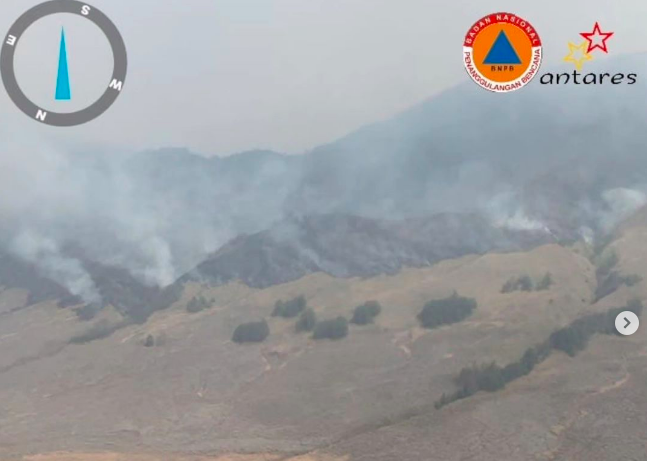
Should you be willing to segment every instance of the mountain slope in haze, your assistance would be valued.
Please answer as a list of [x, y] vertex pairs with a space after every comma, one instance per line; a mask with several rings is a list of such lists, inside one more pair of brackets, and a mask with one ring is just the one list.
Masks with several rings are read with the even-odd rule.
[[[378, 220], [423, 218], [444, 213], [480, 216], [494, 226], [525, 231], [547, 231], [561, 240], [589, 239], [609, 231], [613, 225], [647, 202], [647, 165], [644, 134], [647, 129], [647, 110], [642, 103], [647, 93], [640, 77], [637, 85], [540, 85], [537, 79], [521, 91], [505, 94], [491, 94], [468, 81], [386, 121], [370, 125], [334, 142], [297, 157], [256, 150], [224, 158], [208, 159], [179, 148], [128, 155], [53, 154], [43, 145], [14, 156], [18, 167], [8, 170], [6, 184], [39, 184], [39, 188], [0, 188], [0, 241], [6, 254], [19, 254], [14, 246], [27, 234], [38, 248], [64, 248], [72, 242], [82, 249], [83, 259], [125, 269], [143, 285], [168, 286], [238, 235], [259, 233], [293, 216], [349, 215]], [[643, 54], [590, 62], [589, 71], [621, 70], [647, 75], [647, 66]], [[487, 232], [475, 248], [492, 248]], [[69, 274], [55, 281], [72, 290]], [[35, 172], [33, 165], [49, 165]]]
[[[305, 160], [303, 180], [289, 202], [292, 210], [308, 210], [314, 207], [324, 212], [343, 212], [376, 216], [406, 216], [446, 211], [486, 211], [493, 217], [505, 218], [520, 213], [545, 224], [553, 230], [577, 236], [580, 226], [603, 231], [604, 224], [599, 214], [609, 206], [603, 195], [605, 191], [620, 188], [637, 188], [644, 192], [647, 163], [643, 154], [646, 147], [643, 134], [647, 128], [647, 111], [642, 103], [647, 96], [646, 85], [640, 80], [636, 85], [540, 85], [536, 78], [527, 88], [508, 94], [492, 94], [469, 82], [455, 87], [389, 120], [368, 126], [338, 141], [315, 149]], [[587, 72], [622, 71], [647, 75], [647, 56], [640, 54], [588, 63]], [[542, 69], [560, 71], [569, 69]]]
[[[468, 81], [385, 122], [370, 125], [344, 138], [298, 157], [256, 150], [224, 158], [205, 158], [182, 149], [167, 149], [117, 157], [74, 154], [69, 161], [59, 161], [41, 184], [66, 193], [32, 197], [0, 222], [0, 241], [9, 255], [23, 254], [14, 247], [25, 233], [38, 248], [77, 246], [80, 257], [70, 263], [79, 268], [95, 263], [124, 270], [142, 287], [165, 287], [200, 275], [215, 282], [239, 278], [259, 286], [290, 280], [315, 271], [353, 275], [388, 273], [408, 265], [418, 266], [467, 253], [531, 247], [519, 236], [548, 234], [560, 241], [592, 238], [605, 233], [647, 201], [647, 161], [644, 155], [647, 111], [642, 103], [645, 85], [581, 87], [532, 85], [512, 94], [494, 95]], [[50, 261], [32, 261], [42, 278], [55, 276], [52, 282], [79, 296], [75, 277], [92, 278], [92, 274], [60, 273], [69, 263], [54, 253]], [[618, 67], [639, 71], [646, 67], [641, 55], [599, 61], [598, 70]], [[450, 215], [456, 224], [446, 229], [439, 224]], [[97, 299], [97, 290], [88, 290], [85, 303]], [[341, 216], [357, 216], [358, 229]], [[344, 232], [352, 232], [356, 241], [344, 241]], [[386, 224], [387, 220], [407, 221], [402, 226]]]
[[35, 304], [47, 300], [57, 300], [69, 298], [70, 294], [66, 288], [47, 277], [43, 276], [36, 265], [27, 263], [18, 258], [6, 254], [0, 253], [0, 288], [5, 289], [22, 289], [29, 293], [26, 302], [27, 305]]
[[28, 293], [24, 305], [12, 307], [18, 309], [46, 301], [57, 301], [60, 308], [86, 306], [85, 315], [92, 318], [101, 307], [112, 306], [125, 316], [136, 322], [145, 321], [151, 313], [168, 307], [179, 299], [182, 287], [176, 283], [164, 288], [143, 284], [122, 267], [110, 266], [87, 260], [83, 261], [83, 268], [96, 288], [100, 303], [86, 303], [81, 297], [70, 292], [68, 288], [54, 281], [56, 276], [43, 276], [35, 264], [24, 263], [21, 259], [5, 254], [0, 254], [0, 289], [20, 289]]
[[[233, 281], [240, 281], [252, 287], [266, 287], [295, 280], [310, 274], [322, 272], [338, 277], [368, 277], [383, 274], [394, 274], [404, 268], [430, 266], [439, 261], [471, 254], [482, 254], [492, 251], [517, 251], [556, 241], [556, 237], [545, 230], [519, 230], [495, 226], [481, 215], [444, 213], [429, 217], [404, 220], [382, 220], [335, 214], [300, 217], [294, 216], [256, 234], [238, 236], [175, 282], [163, 288], [144, 283], [117, 264], [100, 263], [88, 258], [81, 248], [69, 246], [61, 251], [60, 257], [78, 261], [97, 297], [95, 309], [110, 305], [135, 322], [143, 322], [155, 311], [167, 308], [179, 299], [185, 283], [195, 281], [220, 285]], [[10, 288], [23, 288], [32, 293], [30, 301], [57, 300], [63, 305], [81, 305], [84, 300], [50, 278], [38, 276], [34, 266], [13, 263], [16, 259], [7, 257], [0, 259], [0, 282]]]
[[324, 215], [290, 218], [265, 231], [248, 236], [241, 236], [227, 244], [180, 280], [184, 282], [195, 281], [223, 284], [233, 280], [240, 280], [252, 287], [265, 287], [298, 279], [310, 273], [323, 272], [338, 277], [367, 277], [383, 274], [393, 274], [405, 267], [418, 267], [429, 266], [439, 261], [469, 254], [481, 254], [490, 251], [511, 251], [529, 248], [556, 240], [551, 234], [542, 230], [521, 231], [495, 227], [480, 215], [444, 213], [425, 218], [395, 221], [379, 220], [346, 215]]
[[[443, 212], [480, 212], [495, 219], [512, 218], [518, 213], [545, 224], [552, 230], [578, 237], [580, 228], [586, 226], [595, 231], [606, 229], [604, 213], [610, 206], [604, 195], [606, 191], [624, 188], [644, 191], [647, 162], [643, 156], [647, 111], [641, 101], [647, 98], [647, 90], [640, 80], [636, 85], [540, 85], [537, 78], [527, 88], [508, 94], [492, 94], [467, 81], [388, 120], [369, 125], [338, 140], [300, 156], [284, 156], [262, 151], [239, 154], [222, 159], [194, 161], [188, 151], [184, 162], [179, 150], [170, 162], [167, 152], [152, 152], [134, 163], [148, 165], [132, 177], [148, 183], [152, 171], [167, 171], [155, 185], [169, 194], [166, 199], [178, 199], [177, 192], [184, 186], [169, 171], [183, 171], [183, 163], [195, 166], [190, 170], [197, 185], [206, 182], [201, 197], [218, 205], [218, 211], [226, 216], [235, 211], [213, 194], [224, 195], [254, 222], [254, 216], [272, 217], [258, 226], [239, 227], [239, 232], [257, 232], [287, 215], [342, 213], [384, 219], [426, 216]], [[646, 55], [638, 54], [588, 62], [587, 70], [594, 72], [615, 71], [636, 72], [647, 75]]]

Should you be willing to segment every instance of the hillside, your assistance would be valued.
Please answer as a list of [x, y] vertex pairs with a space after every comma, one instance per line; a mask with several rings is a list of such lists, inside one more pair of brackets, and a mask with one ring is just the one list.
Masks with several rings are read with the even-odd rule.
[[495, 226], [479, 215], [445, 213], [423, 218], [395, 221], [379, 220], [346, 215], [325, 215], [290, 218], [265, 231], [233, 240], [203, 262], [180, 281], [184, 282], [192, 280], [218, 284], [238, 280], [252, 287], [265, 287], [298, 279], [311, 273], [322, 272], [338, 277], [367, 277], [382, 274], [394, 274], [406, 267], [420, 267], [429, 266], [439, 261], [469, 254], [481, 254], [491, 251], [510, 251], [529, 248], [555, 240], [551, 234], [542, 230], [514, 230]]
[[[603, 86], [596, 88], [555, 87], [550, 90], [534, 84], [510, 95], [491, 95], [467, 81], [388, 120], [366, 126], [338, 140], [295, 157], [262, 150], [209, 159], [181, 148], [114, 155], [92, 152], [70, 154], [40, 149], [18, 158], [10, 173], [16, 184], [40, 184], [39, 188], [20, 189], [15, 206], [7, 206], [0, 224], [0, 251], [32, 264], [39, 262], [40, 277], [47, 277], [88, 302], [97, 301], [91, 286], [79, 290], [78, 279], [89, 275], [74, 271], [88, 261], [124, 269], [142, 285], [166, 287], [215, 255], [223, 246], [244, 234], [251, 245], [288, 222], [306, 222], [321, 216], [346, 216], [383, 221], [435, 220], [439, 216], [456, 216], [482, 231], [466, 236], [465, 252], [499, 249], [495, 228], [550, 233], [556, 241], [569, 242], [602, 236], [647, 201], [643, 178], [647, 175], [647, 163], [643, 154], [646, 113], [642, 102], [645, 90], [641, 85], [630, 88]], [[642, 54], [605, 60], [591, 67], [600, 70], [616, 66], [644, 69]], [[427, 248], [423, 259], [459, 256], [455, 248], [446, 254]], [[34, 164], [53, 165], [42, 172], [31, 171]], [[70, 245], [76, 248], [79, 258], [65, 254]], [[15, 189], [2, 191], [7, 198], [16, 195]], [[297, 266], [309, 263], [299, 254]], [[294, 276], [311, 271], [294, 268]], [[392, 261], [387, 264], [399, 267], [404, 261]]]
[[[67, 345], [65, 340], [101, 321], [117, 321], [118, 314], [106, 311], [89, 323], [79, 321], [73, 313], [48, 303], [13, 312], [0, 326], [0, 343], [5, 351], [0, 382], [3, 406], [2, 426], [12, 428], [0, 435], [3, 455], [31, 452], [82, 451], [175, 452], [298, 452], [330, 445], [375, 426], [415, 409], [430, 407], [442, 392], [452, 389], [451, 376], [475, 360], [495, 360], [506, 363], [532, 344], [591, 309], [604, 309], [605, 304], [590, 306], [595, 285], [594, 267], [584, 257], [557, 245], [547, 245], [525, 253], [472, 255], [423, 268], [404, 269], [395, 274], [361, 278], [339, 278], [319, 273], [267, 288], [252, 288], [236, 281], [216, 288], [192, 283], [186, 286], [182, 299], [168, 310], [155, 313], [145, 324], [126, 326], [109, 337], [82, 345]], [[270, 319], [271, 337], [261, 345], [237, 346], [229, 340], [236, 325], [250, 319], [269, 316], [275, 301], [303, 294], [321, 319], [350, 314], [354, 306], [373, 298], [385, 307], [375, 326], [351, 328], [350, 337], [338, 342], [319, 342], [294, 332], [291, 320]], [[475, 315], [457, 325], [429, 331], [421, 330], [415, 317], [426, 301], [448, 295], [454, 290], [478, 300]], [[505, 281], [524, 272], [537, 279], [550, 270], [556, 284], [548, 291], [502, 294], [501, 288]], [[196, 314], [186, 313], [185, 304], [198, 294], [215, 301], [213, 307]], [[142, 346], [148, 334], [157, 342], [152, 349]], [[28, 377], [33, 386], [26, 390], [22, 384]]]
[[[587, 89], [557, 88], [550, 94], [534, 84], [513, 95], [492, 95], [471, 84], [454, 88], [399, 115], [296, 157], [262, 150], [209, 159], [181, 148], [118, 155], [72, 154], [37, 150], [16, 159], [14, 183], [35, 185], [4, 191], [0, 221], [0, 455], [2, 461], [154, 460], [205, 461], [501, 460], [573, 460], [642, 459], [645, 445], [647, 332], [623, 338], [602, 329], [589, 338], [574, 328], [582, 350], [557, 349], [553, 334], [591, 316], [647, 300], [647, 210], [644, 87]], [[465, 392], [456, 382], [463, 369], [495, 363], [502, 367], [520, 360], [530, 348], [546, 352], [526, 373], [489, 392]], [[296, 331], [297, 317], [279, 312], [291, 302], [315, 318], [314, 331]], [[347, 322], [358, 307], [377, 307], [377, 314], [363, 325]], [[611, 65], [646, 67], [640, 55], [600, 63], [600, 71]], [[264, 330], [252, 339], [237, 337], [234, 332], [250, 323]], [[317, 337], [320, 324], [337, 327], [335, 340]], [[461, 397], [439, 406], [443, 395]], [[424, 311], [434, 320], [423, 328]], [[51, 165], [34, 173], [32, 165]]]

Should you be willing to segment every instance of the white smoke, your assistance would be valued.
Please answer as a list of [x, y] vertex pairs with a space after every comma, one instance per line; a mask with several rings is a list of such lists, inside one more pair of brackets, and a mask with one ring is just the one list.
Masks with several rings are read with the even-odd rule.
[[578, 232], [583, 241], [588, 245], [592, 245], [594, 243], [595, 235], [594, 230], [587, 226], [583, 226], [579, 228]]
[[0, 126], [0, 252], [9, 252], [37, 266], [44, 276], [52, 278], [88, 302], [97, 302], [97, 290], [82, 261], [92, 261], [123, 268], [146, 285], [165, 287], [198, 264], [210, 253], [241, 232], [255, 232], [280, 219], [285, 200], [296, 180], [287, 181], [282, 161], [265, 161], [253, 156], [234, 163], [235, 169], [221, 169], [218, 159], [211, 161], [189, 153], [175, 150], [151, 154], [121, 154], [88, 151], [77, 154], [55, 148], [56, 142], [20, 135], [20, 130], [11, 130]]
[[[80, 261], [89, 260], [122, 267], [147, 285], [166, 286], [201, 262], [210, 253], [238, 234], [258, 232], [291, 213], [302, 215], [330, 212], [343, 212], [379, 218], [404, 218], [414, 215], [428, 215], [442, 211], [485, 213], [495, 225], [506, 229], [550, 232], [548, 222], [558, 232], [564, 215], [563, 227], [580, 226], [608, 230], [647, 202], [645, 193], [639, 188], [607, 190], [603, 195], [603, 206], [586, 185], [572, 184], [581, 194], [563, 198], [558, 189], [555, 198], [541, 188], [537, 192], [549, 196], [544, 207], [533, 206], [525, 186], [530, 180], [543, 181], [547, 176], [536, 176], [533, 166], [543, 162], [530, 154], [517, 178], [508, 178], [510, 158], [503, 163], [491, 152], [485, 152], [476, 159], [449, 160], [441, 155], [413, 156], [414, 149], [443, 150], [424, 137], [412, 144], [407, 130], [382, 146], [382, 136], [355, 137], [344, 149], [318, 152], [288, 162], [282, 157], [259, 152], [237, 156], [230, 161], [210, 160], [177, 150], [135, 155], [84, 152], [76, 156], [57, 150], [54, 143], [23, 135], [0, 126], [0, 251], [9, 251], [35, 264], [46, 274], [89, 301], [97, 300], [96, 289]], [[577, 202], [588, 193], [588, 203]], [[307, 256], [316, 262], [317, 254]]]
[[10, 243], [9, 248], [14, 255], [37, 266], [43, 275], [66, 287], [70, 293], [81, 298], [88, 303], [100, 304], [101, 297], [92, 279], [83, 267], [82, 263], [76, 259], [68, 257], [62, 255], [56, 242], [41, 235], [37, 232], [29, 230], [24, 230]]
[[154, 236], [142, 242], [142, 252], [149, 264], [143, 267], [139, 274], [147, 283], [151, 285], [166, 286], [171, 284], [177, 279], [178, 275], [175, 270], [172, 253], [169, 244], [158, 236]]
[[532, 218], [525, 214], [524, 209], [518, 209], [508, 216], [502, 217], [495, 221], [495, 225], [498, 227], [504, 227], [513, 230], [540, 231], [549, 232], [548, 227], [540, 221]]
[[608, 206], [608, 208], [602, 211], [599, 216], [599, 225], [602, 230], [606, 232], [610, 231], [619, 223], [630, 216], [647, 203], [647, 194], [639, 189], [619, 188], [606, 190], [601, 196]]
[[517, 194], [510, 190], [496, 195], [486, 204], [486, 210], [492, 221], [495, 226], [512, 230], [527, 231], [541, 231], [549, 233], [550, 229], [540, 220], [530, 216], [526, 213]]
[[[151, 285], [166, 286], [175, 280], [178, 272], [167, 236], [175, 234], [185, 220], [182, 215], [172, 216], [172, 204], [160, 204], [155, 200], [154, 191], [137, 189], [120, 170], [124, 158], [102, 158], [99, 167], [93, 164], [90, 155], [79, 163], [76, 159], [52, 147], [53, 143], [6, 132], [0, 134], [0, 251], [5, 251], [35, 265], [44, 276], [56, 281], [88, 303], [97, 303], [101, 300], [94, 282], [79, 259], [71, 256], [67, 250], [70, 245], [75, 249], [74, 253], [105, 264], [116, 263], [125, 268], [144, 283]], [[189, 245], [201, 246], [203, 242], [195, 242], [187, 232]], [[168, 223], [173, 219], [179, 219], [174, 227]], [[195, 253], [205, 253], [203, 247]]]

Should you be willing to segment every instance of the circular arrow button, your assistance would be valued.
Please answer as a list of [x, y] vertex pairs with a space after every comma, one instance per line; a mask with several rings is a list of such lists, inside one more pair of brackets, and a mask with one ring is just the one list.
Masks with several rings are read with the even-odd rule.
[[615, 326], [618, 332], [623, 335], [628, 336], [634, 334], [638, 330], [639, 326], [639, 319], [636, 314], [630, 311], [624, 311], [617, 316], [615, 320]]

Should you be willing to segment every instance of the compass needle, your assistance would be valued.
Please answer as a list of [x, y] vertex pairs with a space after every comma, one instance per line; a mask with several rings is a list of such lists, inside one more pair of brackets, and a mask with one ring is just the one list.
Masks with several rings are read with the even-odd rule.
[[69, 76], [66, 41], [64, 27], [61, 32], [60, 48], [59, 55], [58, 70], [55, 100], [71, 100], [71, 93]]

